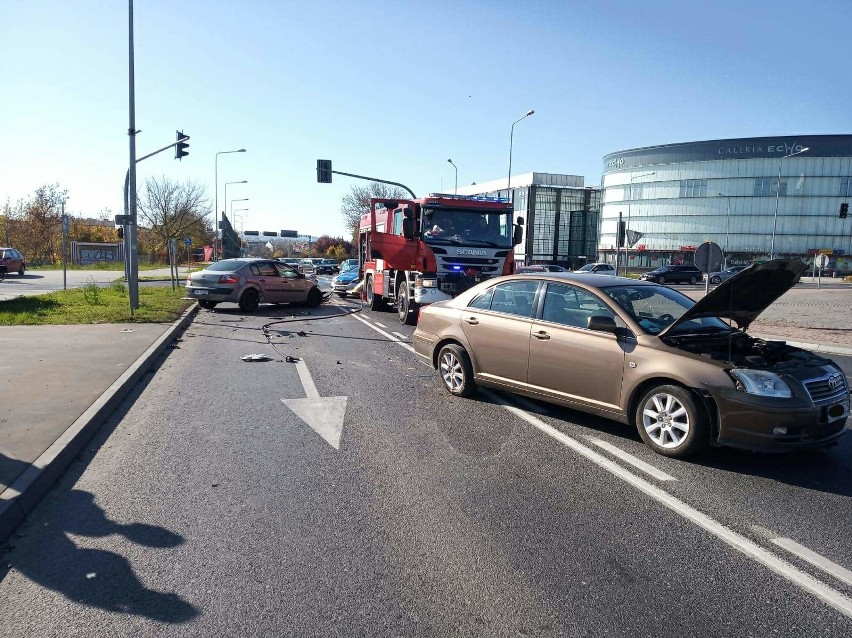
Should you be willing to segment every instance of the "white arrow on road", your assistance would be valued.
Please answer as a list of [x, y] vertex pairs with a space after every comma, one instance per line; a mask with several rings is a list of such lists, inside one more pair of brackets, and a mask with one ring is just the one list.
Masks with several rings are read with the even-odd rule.
[[305, 399], [280, 399], [287, 407], [305, 422], [334, 448], [338, 450], [346, 409], [347, 397], [343, 396], [327, 397], [320, 397], [317, 389], [306, 365], [303, 360], [299, 359], [294, 362], [306, 395]]

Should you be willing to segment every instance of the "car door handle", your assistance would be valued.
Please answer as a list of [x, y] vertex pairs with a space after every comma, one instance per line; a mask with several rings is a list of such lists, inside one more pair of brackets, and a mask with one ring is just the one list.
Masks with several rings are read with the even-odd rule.
[[479, 322], [477, 318], [472, 316], [465, 319], [464, 319], [468, 324], [473, 325], [478, 325]]
[[534, 337], [540, 340], [546, 340], [550, 339], [550, 335], [545, 331], [540, 331], [538, 332], [533, 334]]

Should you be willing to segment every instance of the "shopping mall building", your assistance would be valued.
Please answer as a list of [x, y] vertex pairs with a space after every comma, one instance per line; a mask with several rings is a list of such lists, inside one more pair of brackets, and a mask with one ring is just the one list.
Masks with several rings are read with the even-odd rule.
[[671, 144], [619, 151], [605, 156], [602, 179], [601, 223], [598, 247], [599, 259], [615, 262], [617, 222], [621, 214], [633, 242], [627, 253], [628, 267], [645, 269], [667, 263], [691, 263], [694, 249], [704, 241], [713, 241], [726, 250], [729, 264], [742, 264], [775, 256], [789, 256], [811, 261], [816, 253], [830, 254], [830, 267], [852, 271], [852, 216], [840, 217], [841, 203], [852, 203], [852, 135], [809, 135], [721, 140]]

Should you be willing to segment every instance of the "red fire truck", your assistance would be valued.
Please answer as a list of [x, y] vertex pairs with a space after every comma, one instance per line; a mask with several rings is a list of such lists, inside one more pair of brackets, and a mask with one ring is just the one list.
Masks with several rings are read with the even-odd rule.
[[493, 198], [432, 194], [425, 198], [408, 200], [371, 199], [371, 210], [361, 218], [359, 237], [359, 258], [363, 280], [362, 296], [374, 311], [395, 305], [401, 323], [415, 324], [418, 306], [453, 297], [485, 279], [514, 272], [514, 246], [521, 242], [523, 218], [512, 223], [513, 205], [507, 201]]

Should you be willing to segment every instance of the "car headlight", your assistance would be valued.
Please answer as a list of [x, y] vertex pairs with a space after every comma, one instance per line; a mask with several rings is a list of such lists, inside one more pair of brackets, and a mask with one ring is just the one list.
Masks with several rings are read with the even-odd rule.
[[437, 279], [418, 277], [415, 280], [415, 287], [437, 287]]
[[790, 388], [777, 374], [771, 372], [759, 370], [741, 369], [734, 369], [729, 372], [739, 383], [738, 388], [750, 394], [761, 396], [784, 398], [790, 398], [792, 395]]

